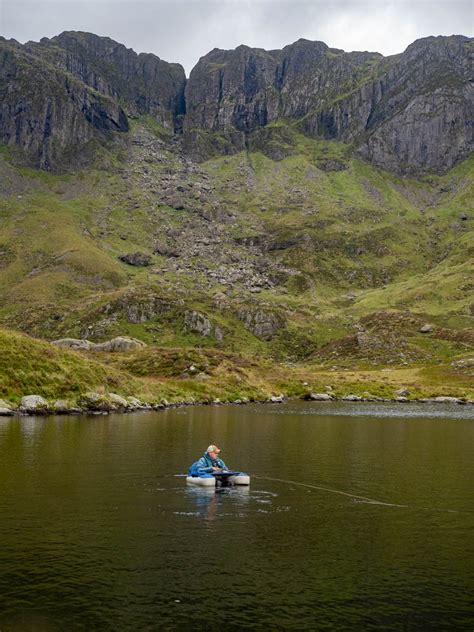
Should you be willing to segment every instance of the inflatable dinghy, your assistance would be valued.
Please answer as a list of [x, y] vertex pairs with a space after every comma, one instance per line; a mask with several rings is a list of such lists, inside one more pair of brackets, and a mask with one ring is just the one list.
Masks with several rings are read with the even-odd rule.
[[250, 476], [246, 473], [234, 471], [223, 471], [193, 476], [188, 475], [185, 481], [189, 484], [207, 487], [240, 485], [247, 486], [250, 484]]

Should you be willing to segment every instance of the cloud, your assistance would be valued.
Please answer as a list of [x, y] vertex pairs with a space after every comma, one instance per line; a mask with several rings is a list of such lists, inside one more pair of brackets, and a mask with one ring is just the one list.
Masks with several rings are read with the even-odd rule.
[[0, 22], [3, 35], [23, 42], [53, 36], [65, 30], [83, 30], [110, 37], [139, 52], [153, 52], [163, 59], [182, 63], [189, 72], [199, 58], [213, 48], [234, 48], [242, 43], [268, 49], [280, 48], [300, 38], [325, 41], [329, 46], [349, 50], [373, 50], [386, 55], [401, 52], [415, 39], [431, 35], [448, 35], [456, 33], [472, 36], [474, 28], [473, 3], [469, 0], [271, 0], [147, 0], [24, 0], [2, 0], [0, 4]]

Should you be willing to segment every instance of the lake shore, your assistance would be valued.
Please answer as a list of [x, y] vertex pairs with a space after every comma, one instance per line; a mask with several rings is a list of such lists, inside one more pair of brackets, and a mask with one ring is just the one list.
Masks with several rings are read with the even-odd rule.
[[277, 405], [290, 401], [300, 400], [325, 404], [332, 402], [416, 404], [448, 404], [464, 406], [474, 405], [474, 400], [448, 396], [439, 396], [413, 399], [406, 396], [400, 396], [393, 398], [371, 397], [364, 397], [352, 394], [340, 397], [332, 396], [327, 393], [309, 393], [299, 397], [286, 396], [283, 394], [265, 399], [254, 399], [244, 398], [228, 401], [201, 399], [203, 400], [179, 400], [172, 402], [164, 401], [157, 403], [146, 403], [132, 397], [124, 398], [110, 393], [108, 398], [101, 396], [91, 397], [96, 394], [89, 393], [87, 399], [88, 403], [87, 407], [69, 406], [63, 402], [57, 401], [52, 404], [37, 395], [22, 397], [22, 404], [16, 408], [0, 399], [0, 417], [42, 416], [53, 415], [81, 415], [86, 414], [101, 415], [156, 411], [193, 406], [244, 406], [250, 404], [270, 404]]

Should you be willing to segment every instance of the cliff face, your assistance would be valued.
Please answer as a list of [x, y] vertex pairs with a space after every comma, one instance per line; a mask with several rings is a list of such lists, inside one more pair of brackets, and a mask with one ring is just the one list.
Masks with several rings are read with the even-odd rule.
[[105, 139], [113, 132], [128, 132], [128, 119], [121, 107], [114, 101], [103, 95], [89, 89], [81, 82], [48, 65], [38, 63], [38, 59], [27, 53], [19, 46], [2, 41], [0, 45], [0, 137], [2, 142], [9, 146], [31, 165], [46, 169], [55, 169], [68, 156], [75, 162], [80, 160], [81, 154], [92, 139]]
[[359, 153], [381, 167], [401, 171], [443, 171], [467, 155], [473, 147], [472, 111], [474, 106], [474, 93], [472, 82], [473, 41], [462, 36], [425, 38], [412, 44], [403, 54], [387, 58], [371, 53], [350, 53], [328, 48], [324, 43], [301, 40], [279, 51], [265, 51], [241, 46], [234, 51], [221, 51], [216, 49], [201, 59], [191, 73], [186, 89], [187, 113], [184, 131], [194, 135], [197, 127], [226, 133], [228, 139], [231, 129], [247, 133], [281, 117], [291, 120], [308, 135], [351, 143]]
[[388, 63], [386, 75], [371, 85], [378, 96], [366, 124], [366, 137], [359, 146], [359, 153], [378, 166], [392, 170], [411, 171], [444, 171], [469, 154], [473, 150], [474, 140], [473, 113], [474, 109], [474, 41], [460, 36], [448, 38], [428, 38], [414, 42], [405, 52]]
[[186, 129], [201, 128], [224, 130], [230, 126], [242, 131], [251, 131], [280, 117], [299, 118], [320, 107], [355, 87], [369, 67], [383, 57], [376, 53], [349, 53], [327, 47], [324, 43], [300, 40], [282, 50], [268, 51], [241, 46], [232, 51], [214, 50], [200, 60], [192, 71], [186, 87], [186, 100], [187, 106]]
[[183, 68], [177, 64], [169, 64], [152, 55], [139, 55], [112, 40], [85, 33], [66, 32], [50, 40], [45, 38], [38, 43], [20, 44], [0, 38], [0, 140], [12, 148], [22, 161], [44, 169], [58, 169], [67, 164], [85, 162], [87, 145], [106, 140], [115, 132], [127, 132], [129, 128], [127, 116], [149, 114], [171, 131], [179, 129], [184, 111], [184, 96], [185, 76]]
[[179, 125], [179, 117], [184, 114], [184, 90], [186, 80], [184, 70], [181, 65], [168, 63], [152, 54], [138, 54], [109, 38], [81, 32], [65, 32], [51, 39], [44, 38], [38, 43], [26, 43], [26, 50], [34, 55], [44, 59], [55, 67], [67, 71], [98, 92], [120, 102], [127, 114], [134, 116], [142, 114], [150, 114], [164, 126], [174, 132]]
[[[241, 46], [231, 51], [215, 49], [200, 59], [187, 82], [182, 67], [149, 54], [138, 54], [113, 40], [87, 33], [65, 32], [55, 38], [21, 44], [0, 39], [0, 140], [21, 151], [32, 164], [50, 170], [76, 156], [92, 139], [101, 141], [115, 132], [128, 131], [127, 117], [148, 114], [173, 133], [184, 133], [184, 148], [194, 159], [203, 160], [214, 154], [229, 154], [246, 148], [257, 151], [262, 142], [271, 147], [269, 155], [278, 159], [291, 152], [290, 134], [285, 134], [281, 122], [312, 137], [337, 140], [350, 144], [355, 152], [378, 166], [398, 172], [442, 172], [470, 154], [474, 143], [472, 112], [474, 108], [473, 65], [474, 40], [461, 36], [431, 37], [416, 41], [402, 54], [386, 58], [377, 53], [359, 52], [349, 53], [328, 47], [325, 43], [300, 40], [280, 50], [268, 51]], [[278, 120], [280, 126], [277, 132], [269, 124]]]

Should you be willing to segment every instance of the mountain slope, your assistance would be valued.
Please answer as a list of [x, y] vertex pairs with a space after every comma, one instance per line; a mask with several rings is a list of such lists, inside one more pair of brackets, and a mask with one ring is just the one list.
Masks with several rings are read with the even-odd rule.
[[[130, 374], [147, 381], [136, 386], [155, 397], [183, 392], [226, 398], [286, 393], [304, 394], [303, 382], [328, 385], [337, 374], [340, 393], [359, 388], [363, 373], [364, 390], [392, 395], [381, 369], [401, 371], [419, 393], [418, 383], [453, 384], [461, 374], [466, 388], [473, 345], [473, 154], [468, 155], [470, 136], [465, 130], [470, 91], [466, 81], [472, 41], [462, 37], [423, 39], [391, 59], [368, 53], [346, 53], [303, 39], [278, 52], [240, 47], [234, 51], [214, 51], [200, 60], [186, 86], [182, 69], [152, 56], [138, 55], [111, 40], [81, 33], [67, 33], [38, 44], [0, 41], [0, 132], [4, 143], [0, 148], [0, 326], [50, 340], [72, 336], [100, 342], [121, 334], [142, 339], [151, 348], [125, 357], [102, 357], [97, 360], [120, 371], [123, 385]], [[194, 364], [204, 367], [202, 382], [186, 374]], [[241, 355], [249, 364], [247, 373], [240, 367]], [[407, 116], [414, 122], [408, 135]], [[42, 169], [20, 166], [24, 161]]]
[[[298, 153], [276, 162], [259, 152], [243, 153], [198, 165], [189, 161], [174, 142], [145, 118], [133, 126], [129, 147], [102, 161], [116, 166], [108, 171], [84, 171], [76, 175], [54, 176], [14, 167], [6, 160], [2, 161], [3, 196], [0, 201], [2, 228], [0, 283], [0, 323], [52, 339], [69, 335], [96, 339], [126, 333], [163, 345], [201, 345], [256, 352], [275, 358], [304, 358], [324, 344], [354, 331], [360, 319], [383, 308], [410, 310], [443, 326], [465, 329], [471, 321], [472, 219], [464, 210], [472, 194], [472, 158], [444, 176], [419, 180], [395, 177], [348, 156], [345, 146], [335, 142], [315, 141], [291, 132]], [[139, 251], [148, 258], [147, 265], [128, 265], [119, 257]]]

